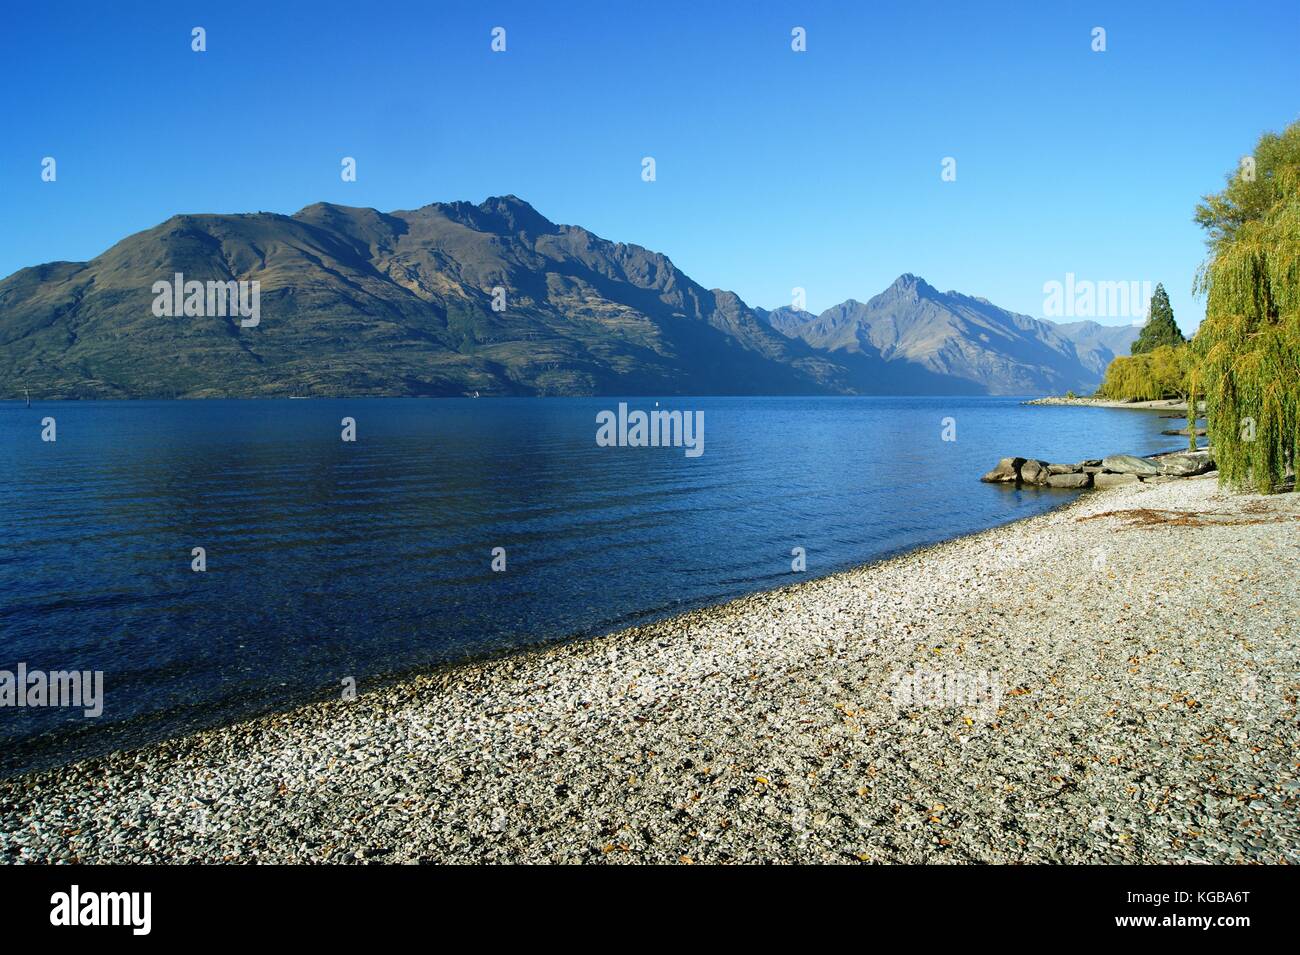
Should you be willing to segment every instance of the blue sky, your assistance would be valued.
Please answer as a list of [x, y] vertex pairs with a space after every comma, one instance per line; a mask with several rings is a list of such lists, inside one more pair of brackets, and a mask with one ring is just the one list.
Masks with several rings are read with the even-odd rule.
[[[1041, 315], [1048, 280], [1163, 281], [1185, 330], [1204, 312], [1190, 287], [1205, 244], [1190, 216], [1198, 196], [1215, 189], [1263, 130], [1277, 130], [1300, 116], [1300, 5], [1293, 0], [1241, 3], [648, 3], [218, 3], [10, 4], [0, 39], [0, 275], [47, 260], [83, 260], [177, 212], [293, 211], [320, 200], [389, 210], [514, 192], [553, 219], [663, 252], [704, 286], [734, 289], [750, 304], [776, 307], [802, 286], [814, 312], [851, 297], [867, 299], [905, 271], [1027, 314]], [[357, 158], [358, 182], [340, 180], [341, 157]], [[207, 53], [190, 51], [190, 30], [207, 29]], [[807, 53], [790, 50], [795, 25], [807, 28]], [[44, 156], [58, 160], [56, 183], [39, 178]], [[489, 49], [494, 26], [506, 27], [506, 53]], [[942, 158], [956, 158], [957, 181], [941, 182]], [[643, 156], [656, 159], [657, 181], [641, 179]], [[1090, 49], [1095, 26], [1106, 29], [1106, 52]]]

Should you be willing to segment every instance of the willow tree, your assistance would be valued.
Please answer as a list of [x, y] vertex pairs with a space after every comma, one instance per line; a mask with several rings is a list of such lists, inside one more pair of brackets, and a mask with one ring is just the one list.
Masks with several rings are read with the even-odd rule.
[[1130, 356], [1116, 356], [1107, 367], [1104, 380], [1098, 391], [1101, 396], [1123, 400], [1153, 400], [1165, 398], [1185, 398], [1188, 393], [1189, 366], [1192, 351], [1186, 346], [1161, 345], [1149, 351], [1136, 353]]
[[1204, 197], [1194, 218], [1208, 233], [1209, 256], [1197, 272], [1196, 290], [1206, 296], [1206, 316], [1192, 343], [1197, 357], [1190, 378], [1193, 405], [1202, 394], [1206, 403], [1207, 428], [1222, 482], [1236, 489], [1275, 492], [1300, 459], [1300, 121], [1280, 133], [1262, 136], [1252, 156], [1244, 158], [1222, 192]]

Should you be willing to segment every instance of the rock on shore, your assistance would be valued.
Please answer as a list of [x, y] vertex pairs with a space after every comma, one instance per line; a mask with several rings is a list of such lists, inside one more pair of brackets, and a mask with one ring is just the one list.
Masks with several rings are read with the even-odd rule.
[[989, 483], [1015, 483], [1024, 485], [1074, 489], [1115, 486], [1140, 480], [1159, 484], [1172, 478], [1190, 477], [1211, 472], [1215, 468], [1212, 453], [1208, 448], [1193, 452], [1175, 452], [1143, 458], [1122, 454], [1070, 464], [1060, 464], [1019, 457], [1002, 458], [994, 468], [981, 477], [981, 481]]

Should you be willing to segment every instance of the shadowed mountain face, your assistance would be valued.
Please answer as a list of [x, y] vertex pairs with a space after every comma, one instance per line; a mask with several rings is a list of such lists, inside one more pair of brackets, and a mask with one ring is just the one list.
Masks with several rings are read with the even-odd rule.
[[[182, 215], [125, 239], [88, 263], [58, 262], [21, 270], [0, 283], [0, 393], [13, 398], [29, 388], [33, 397], [144, 397], [515, 394], [957, 394], [1055, 391], [1078, 386], [1073, 348], [1043, 323], [1008, 313], [981, 300], [939, 293], [908, 275], [865, 306], [851, 301], [820, 316], [750, 308], [732, 292], [705, 289], [680, 272], [667, 257], [638, 246], [609, 242], [579, 227], [553, 224], [524, 201], [508, 196], [393, 212], [318, 204], [294, 214]], [[180, 273], [186, 282], [260, 282], [260, 323], [242, 328], [237, 317], [210, 315], [155, 316], [153, 284]]]
[[[1007, 311], [984, 299], [953, 292], [940, 292], [921, 279], [906, 273], [880, 294], [863, 303], [851, 299], [816, 316], [786, 308], [766, 315], [771, 326], [782, 333], [802, 341], [831, 356], [859, 353], [947, 378], [968, 382], [982, 393], [1010, 395], [1094, 391], [1105, 371], [1104, 346], [1096, 334], [1082, 354], [1065, 327]], [[1088, 330], [1069, 329], [1079, 334]]]

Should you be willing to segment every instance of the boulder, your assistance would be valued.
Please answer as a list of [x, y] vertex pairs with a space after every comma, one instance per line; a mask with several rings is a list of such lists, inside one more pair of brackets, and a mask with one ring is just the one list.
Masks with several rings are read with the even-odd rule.
[[1168, 455], [1157, 460], [1162, 474], [1178, 477], [1194, 476], [1205, 473], [1214, 467], [1214, 462], [1210, 454], [1205, 451], [1199, 451]]
[[1118, 473], [1100, 472], [1093, 475], [1094, 485], [1099, 488], [1135, 483], [1139, 481], [1138, 475], [1131, 473]]
[[1120, 474], [1139, 475], [1152, 475], [1161, 473], [1161, 467], [1149, 460], [1131, 455], [1120, 454], [1107, 456], [1102, 460], [1102, 465], [1106, 470]]
[[1092, 482], [1092, 475], [1080, 472], [1052, 474], [1047, 479], [1048, 485], [1055, 488], [1082, 488], [1090, 486]]
[[1048, 471], [1050, 475], [1059, 475], [1079, 473], [1083, 470], [1082, 465], [1066, 464], [1048, 464]]
[[1016, 457], [1001, 458], [996, 468], [982, 476], [981, 481], [988, 483], [1010, 483], [1018, 480], [1020, 468], [1026, 459]]
[[1045, 485], [1050, 475], [1048, 462], [1035, 459], [1029, 459], [1024, 461], [1020, 467], [1020, 478], [1023, 483], [1034, 485]]

